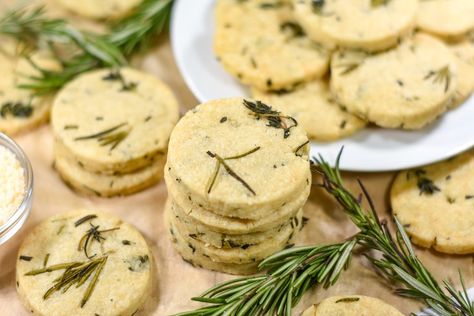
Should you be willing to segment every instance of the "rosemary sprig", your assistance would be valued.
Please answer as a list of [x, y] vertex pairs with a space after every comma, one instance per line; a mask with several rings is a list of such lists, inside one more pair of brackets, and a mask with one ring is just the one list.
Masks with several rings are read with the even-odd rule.
[[[251, 102], [253, 101], [244, 100], [243, 102], [244, 106], [255, 114], [258, 118], [263, 117], [267, 118], [268, 122], [268, 126], [285, 130], [284, 131], [284, 138], [288, 138], [290, 136], [290, 132], [291, 128], [295, 127], [299, 124], [293, 117], [289, 116], [282, 115], [281, 112], [272, 109], [272, 107], [267, 105], [260, 101]], [[286, 121], [289, 121], [291, 125], [288, 125]]]
[[95, 241], [102, 243], [102, 242], [106, 238], [101, 235], [104, 233], [114, 231], [120, 229], [119, 227], [116, 227], [108, 229], [103, 230], [99, 230], [100, 225], [94, 225], [90, 223], [91, 228], [87, 231], [85, 235], [81, 238], [78, 245], [78, 249], [79, 251], [83, 250], [85, 255], [88, 259], [91, 259], [97, 255], [95, 254], [91, 256], [88, 254], [88, 250], [92, 242]]
[[428, 72], [428, 73], [424, 78], [424, 80], [429, 80], [427, 79], [433, 78], [432, 82], [436, 84], [443, 84], [444, 82], [444, 92], [447, 92], [449, 89], [451, 81], [451, 72], [448, 64], [438, 70], [434, 71], [433, 70]]
[[269, 271], [265, 276], [246, 277], [221, 283], [205, 292], [192, 300], [206, 303], [211, 305], [193, 311], [183, 312], [174, 316], [239, 315], [291, 315], [291, 309], [296, 306], [305, 292], [317, 283], [328, 287], [335, 283], [342, 271], [347, 268], [350, 262], [352, 250], [356, 244], [355, 239], [343, 243], [326, 246], [320, 246], [298, 247], [286, 249], [268, 258], [259, 264], [259, 269]]
[[249, 184], [238, 175], [226, 162], [228, 160], [234, 160], [242, 158], [247, 156], [259, 150], [261, 147], [256, 147], [242, 154], [237, 155], [223, 158], [219, 155], [208, 150], [207, 153], [211, 158], [215, 158], [216, 162], [214, 170], [208, 182], [207, 187], [207, 194], [211, 193], [211, 191], [214, 185], [220, 170], [220, 167], [223, 166], [227, 173], [239, 182], [249, 191], [254, 195], [256, 195], [255, 191], [251, 188]]
[[380, 221], [371, 198], [363, 184], [359, 181], [360, 187], [370, 206], [370, 213], [364, 210], [359, 199], [355, 198], [344, 186], [338, 167], [341, 153], [339, 155], [335, 169], [331, 168], [327, 162], [321, 157], [317, 162], [316, 170], [323, 178], [322, 187], [337, 200], [345, 212], [360, 230], [358, 235], [359, 243], [368, 249], [377, 251], [381, 256], [376, 256], [367, 251], [366, 256], [381, 275], [401, 287], [396, 291], [399, 295], [421, 300], [441, 316], [450, 316], [454, 315], [465, 316], [474, 316], [474, 303], [470, 301], [463, 283], [463, 279], [460, 275], [462, 290], [456, 291], [450, 281], [444, 281], [441, 286], [418, 258], [415, 253], [410, 240], [401, 224], [395, 219], [396, 232], [394, 236], [390, 230], [386, 220]]
[[95, 139], [99, 142], [100, 146], [104, 146], [103, 147], [111, 145], [110, 150], [111, 151], [117, 147], [123, 140], [127, 138], [131, 130], [130, 128], [126, 130], [119, 131], [119, 129], [129, 124], [125, 122], [115, 126], [99, 132], [84, 136], [74, 138], [75, 141], [81, 141]]
[[100, 275], [107, 261], [107, 255], [106, 256], [83, 262], [75, 262], [59, 264], [27, 272], [25, 275], [30, 276], [35, 276], [41, 274], [59, 270], [65, 270], [64, 273], [53, 281], [53, 286], [47, 290], [43, 296], [43, 299], [47, 299], [56, 292], [62, 291], [62, 293], [66, 292], [72, 286], [80, 287], [86, 283], [90, 279], [91, 279], [86, 289], [83, 297], [80, 303], [81, 308], [86, 304], [93, 292], [98, 281]]
[[172, 0], [143, 0], [141, 4], [127, 17], [112, 25], [109, 34], [101, 35], [80, 31], [68, 24], [65, 20], [47, 18], [42, 7], [33, 10], [21, 9], [10, 12], [0, 20], [0, 33], [14, 38], [31, 46], [36, 47], [43, 43], [52, 48], [53, 52], [57, 52], [57, 46], [66, 46], [73, 53], [72, 57], [64, 58], [58, 54], [54, 54], [63, 66], [61, 71], [50, 71], [34, 65], [40, 73], [36, 76], [31, 76], [32, 82], [19, 86], [30, 90], [36, 94], [45, 94], [55, 92], [76, 76], [90, 70], [103, 67], [115, 67], [127, 64], [127, 58], [146, 46], [154, 36], [163, 31], [168, 22], [171, 9]]

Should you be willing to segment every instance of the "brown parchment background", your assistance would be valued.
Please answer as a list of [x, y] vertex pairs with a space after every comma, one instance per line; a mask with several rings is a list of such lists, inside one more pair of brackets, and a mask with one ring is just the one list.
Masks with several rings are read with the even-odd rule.
[[[17, 296], [15, 288], [15, 265], [17, 253], [20, 243], [36, 224], [52, 215], [78, 208], [86, 208], [111, 212], [136, 226], [146, 238], [154, 254], [157, 272], [153, 294], [141, 315], [167, 315], [198, 307], [199, 303], [191, 302], [190, 298], [197, 295], [216, 283], [234, 277], [193, 267], [183, 261], [173, 249], [166, 235], [162, 219], [162, 214], [167, 194], [164, 182], [152, 188], [129, 197], [109, 199], [79, 196], [66, 187], [52, 168], [53, 158], [52, 151], [53, 137], [49, 126], [45, 126], [37, 130], [15, 138], [30, 158], [34, 171], [35, 180], [33, 210], [28, 220], [20, 232], [5, 244], [0, 245], [0, 316], [19, 315], [30, 315], [22, 306]], [[358, 294], [378, 297], [392, 304], [405, 314], [419, 310], [421, 305], [414, 301], [398, 297], [393, 294], [393, 289], [373, 272], [368, 264], [360, 256], [355, 257], [349, 270], [344, 273], [337, 284], [328, 290], [316, 288], [306, 295], [293, 314], [297, 315], [312, 304], [332, 295]], [[305, 207], [305, 216], [311, 219], [300, 234], [298, 244], [320, 244], [340, 241], [357, 231], [330, 197], [315, 186]], [[149, 52], [135, 59], [133, 65], [154, 74], [172, 87], [181, 105], [182, 113], [198, 103], [186, 86], [176, 66], [171, 50], [169, 38], [163, 34]], [[474, 286], [473, 256], [449, 256], [417, 248], [417, 253], [438, 279], [449, 278], [457, 281], [458, 269], [462, 270], [468, 287]], [[344, 173], [345, 182], [358, 194], [360, 190], [356, 187], [356, 179], [361, 179], [371, 193], [382, 217], [388, 217], [390, 184], [394, 177], [394, 173], [369, 174], [365, 173]], [[25, 3], [33, 2], [45, 4], [51, 15], [65, 17], [73, 23], [89, 29], [97, 30], [102, 29], [100, 25], [74, 17], [53, 5], [51, 0], [19, 1]], [[0, 0], [0, 14], [4, 13], [6, 8], [16, 5], [17, 0]], [[320, 181], [315, 177], [314, 182]]]

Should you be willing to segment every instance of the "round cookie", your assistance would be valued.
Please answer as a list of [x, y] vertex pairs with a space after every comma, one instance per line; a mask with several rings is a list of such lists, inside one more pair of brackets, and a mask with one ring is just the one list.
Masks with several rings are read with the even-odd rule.
[[455, 38], [463, 35], [474, 29], [474, 2], [471, 0], [431, 0], [429, 1], [420, 1], [419, 8], [417, 15], [417, 25], [421, 30], [440, 36], [450, 38]]
[[178, 104], [171, 90], [163, 83], [152, 75], [136, 70], [128, 68], [123, 68], [119, 70], [103, 69], [86, 73], [78, 77], [69, 83], [60, 91], [55, 100], [52, 111], [52, 126], [57, 139], [62, 143], [75, 159], [83, 164], [85, 169], [93, 172], [112, 173], [119, 171], [123, 173], [132, 172], [149, 165], [149, 159], [158, 153], [165, 153], [171, 131], [178, 119], [179, 113]]
[[176, 251], [182, 256], [183, 260], [195, 266], [206, 269], [237, 275], [247, 275], [254, 274], [257, 270], [258, 262], [255, 262], [243, 264], [225, 263], [215, 262], [199, 251], [190, 247], [178, 230], [173, 226], [168, 217], [165, 217], [165, 224], [171, 240]]
[[370, 55], [359, 51], [339, 51], [333, 57], [331, 64], [331, 90], [339, 103], [346, 107], [348, 111], [360, 117], [383, 127], [390, 128], [418, 129], [428, 124], [446, 110], [454, 95], [457, 88], [457, 70], [455, 56], [441, 41], [424, 34], [416, 34], [413, 38], [407, 39], [394, 49], [382, 53]]
[[228, 249], [250, 245], [256, 245], [264, 242], [278, 234], [285, 236], [288, 240], [291, 235], [296, 233], [304, 223], [296, 216], [292, 217], [283, 223], [264, 231], [245, 234], [231, 234], [216, 232], [206, 225], [197, 221], [190, 216], [183, 216], [183, 210], [175, 211], [179, 207], [172, 201], [170, 201], [171, 205], [170, 208], [173, 212], [174, 220], [175, 225], [179, 228], [183, 235], [187, 236], [204, 243], [217, 248]]
[[[259, 261], [285, 248], [293, 239], [296, 235], [291, 228], [289, 234], [285, 234], [282, 232], [275, 235], [263, 242], [255, 245], [250, 244], [236, 245], [230, 248], [218, 248], [197, 239], [189, 235], [180, 223], [179, 219], [172, 217], [171, 218], [173, 225], [179, 231], [190, 246], [198, 250], [202, 253], [210, 257], [213, 261], [227, 263], [234, 263], [239, 264]], [[303, 212], [301, 209], [295, 216], [296, 220], [299, 224], [302, 224], [302, 216]], [[294, 227], [296, 231], [300, 230], [300, 225]]]
[[277, 0], [238, 1], [234, 0], [218, 0], [215, 11], [216, 18], [214, 40], [214, 51], [218, 59], [227, 70], [242, 82], [257, 87], [262, 90], [273, 90], [290, 87], [298, 83], [321, 77], [326, 73], [328, 68], [329, 54], [326, 49], [310, 40], [292, 17], [292, 10], [289, 3]]
[[461, 104], [471, 95], [474, 90], [474, 33], [469, 37], [465, 38], [464, 40], [449, 46], [456, 56], [458, 72], [458, 87], [452, 105], [455, 107]]
[[[0, 77], [0, 131], [9, 135], [13, 135], [33, 129], [45, 122], [49, 119], [50, 108], [53, 101], [52, 96], [36, 96], [26, 89], [22, 89], [17, 86], [20, 84], [27, 84], [29, 80], [27, 77], [32, 76], [39, 75], [38, 71], [34, 67], [27, 59], [18, 55], [17, 48], [21, 50], [17, 45], [11, 41], [2, 38], [2, 46], [0, 49], [0, 72], [3, 74]], [[30, 56], [31, 60], [38, 66], [50, 70], [60, 70], [60, 65], [47, 52], [43, 51], [34, 53]]]
[[295, 216], [299, 209], [302, 208], [306, 201], [310, 191], [310, 186], [307, 186], [303, 192], [296, 198], [292, 201], [277, 209], [274, 209], [272, 214], [256, 220], [228, 217], [219, 215], [214, 212], [204, 208], [200, 205], [191, 200], [185, 195], [177, 193], [174, 182], [170, 181], [167, 175], [166, 166], [165, 168], [165, 180], [167, 184], [168, 194], [174, 203], [174, 212], [179, 216], [183, 218], [189, 217], [193, 220], [203, 225], [212, 231], [227, 234], [246, 234], [264, 231], [277, 228], [282, 224], [288, 221]]
[[110, 197], [120, 195], [128, 195], [140, 191], [157, 183], [163, 178], [163, 170], [165, 163], [165, 156], [161, 156], [150, 165], [132, 173], [117, 175], [111, 175], [94, 173], [83, 169], [77, 161], [70, 160], [63, 152], [64, 148], [59, 145], [55, 145], [55, 168], [66, 183], [76, 190], [83, 193], [96, 195], [102, 197]]
[[84, 0], [80, 1], [74, 0], [55, 0], [55, 2], [72, 12], [81, 16], [94, 19], [119, 18], [125, 16], [137, 6], [141, 3], [141, 0], [99, 0], [101, 1], [93, 0]]
[[[108, 214], [94, 211], [80, 210], [61, 214], [51, 217], [34, 228], [20, 247], [16, 269], [17, 291], [27, 309], [36, 315], [56, 315], [60, 316], [75, 315], [131, 315], [140, 309], [149, 296], [153, 281], [153, 260], [152, 255], [143, 237], [135, 228], [116, 217]], [[82, 238], [94, 227], [99, 231], [100, 243], [92, 237], [86, 243], [83, 239], [82, 245], [86, 244], [86, 250], [80, 248]], [[60, 284], [62, 276], [71, 277], [73, 283]], [[72, 276], [82, 273], [82, 280]]]
[[295, 118], [304, 128], [309, 138], [320, 141], [331, 141], [348, 136], [363, 128], [366, 124], [366, 122], [342, 109], [334, 100], [329, 90], [328, 84], [322, 80], [318, 80], [296, 87], [293, 91], [265, 92], [256, 89], [252, 89], [252, 97], [258, 100], [262, 100]]
[[404, 226], [413, 243], [425, 247], [431, 247], [440, 252], [458, 254], [465, 254], [474, 253], [474, 236], [471, 231], [474, 226], [474, 184], [472, 180], [474, 176], [474, 151], [471, 150], [449, 160], [418, 169], [400, 172], [397, 176], [391, 189], [391, 201], [393, 213]]
[[[224, 216], [244, 218], [256, 218], [258, 214], [267, 214], [298, 197], [307, 187], [311, 186], [311, 175], [308, 158], [308, 139], [303, 129], [294, 120], [272, 110], [264, 104], [237, 98], [210, 101], [200, 105], [185, 115], [178, 123], [172, 133], [169, 144], [167, 169], [175, 177], [173, 181], [179, 183], [178, 189], [182, 195], [189, 195], [195, 204]], [[256, 115], [249, 107], [257, 111], [264, 111], [268, 114]]]
[[367, 51], [380, 51], [395, 46], [398, 42], [400, 37], [407, 35], [413, 28], [415, 24], [418, 0], [395, 0], [387, 1], [355, 0], [348, 1], [338, 0], [315, 1], [311, 0], [292, 0], [295, 17], [301, 24], [311, 39], [323, 43], [329, 47], [337, 46], [346, 48], [361, 49]]
[[395, 308], [379, 299], [365, 296], [354, 295], [352, 296], [334, 296], [323, 300], [320, 304], [312, 306], [303, 312], [302, 316], [371, 316], [375, 315], [394, 316], [400, 316], [404, 315]]

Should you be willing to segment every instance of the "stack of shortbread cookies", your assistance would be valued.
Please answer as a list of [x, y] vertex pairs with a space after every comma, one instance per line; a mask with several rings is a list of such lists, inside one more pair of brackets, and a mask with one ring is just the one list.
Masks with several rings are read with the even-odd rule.
[[84, 74], [69, 83], [56, 97], [52, 111], [52, 124], [55, 137], [55, 167], [65, 182], [78, 191], [105, 197], [129, 194], [139, 191], [157, 182], [162, 178], [166, 157], [167, 146], [170, 134], [179, 117], [179, 111], [177, 101], [169, 88], [153, 76], [136, 70], [125, 68], [123, 69], [104, 69]]
[[386, 128], [419, 129], [429, 124], [449, 109], [462, 103], [474, 90], [474, 0], [433, 0], [429, 1], [407, 0], [374, 1], [368, 0], [320, 0], [257, 0], [251, 1], [217, 0], [215, 18], [214, 51], [224, 68], [244, 84], [250, 86], [250, 93], [255, 98], [269, 103], [300, 121], [311, 139], [322, 141], [332, 141], [352, 134], [371, 124]]
[[175, 247], [185, 260], [204, 268], [234, 274], [252, 274], [261, 260], [289, 245], [303, 226], [302, 208], [308, 197], [311, 185], [311, 175], [308, 157], [308, 139], [305, 132], [294, 119], [274, 110], [263, 103], [236, 98], [211, 101], [200, 105], [185, 115], [176, 126], [171, 136], [165, 173], [169, 196], [165, 212], [165, 219]]

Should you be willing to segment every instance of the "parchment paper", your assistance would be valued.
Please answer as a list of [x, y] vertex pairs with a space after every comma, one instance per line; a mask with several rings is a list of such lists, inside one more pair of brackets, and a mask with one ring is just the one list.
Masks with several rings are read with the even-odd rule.
[[[79, 196], [62, 183], [52, 166], [53, 161], [52, 148], [53, 138], [49, 125], [32, 132], [15, 138], [30, 158], [34, 171], [35, 179], [33, 211], [21, 231], [8, 242], [0, 246], [0, 315], [29, 315], [18, 299], [15, 288], [15, 262], [20, 243], [36, 224], [52, 215], [78, 208], [86, 208], [111, 212], [136, 226], [147, 239], [155, 257], [157, 273], [153, 293], [142, 314], [147, 315], [166, 315], [198, 307], [198, 303], [191, 302], [190, 298], [199, 294], [216, 283], [234, 277], [193, 267], [182, 260], [172, 247], [164, 230], [162, 214], [167, 194], [164, 182], [141, 193], [124, 198], [104, 199]], [[393, 288], [375, 274], [367, 263], [360, 256], [356, 256], [349, 270], [343, 273], [338, 283], [328, 290], [316, 288], [306, 295], [293, 314], [298, 316], [301, 311], [324, 298], [338, 294], [349, 295], [358, 294], [378, 297], [392, 304], [405, 314], [419, 310], [421, 306], [418, 302], [398, 297], [393, 294]], [[352, 235], [357, 231], [331, 198], [315, 186], [304, 209], [305, 216], [311, 219], [301, 233], [298, 244], [320, 244], [340, 241]], [[163, 35], [146, 55], [136, 58], [133, 65], [156, 75], [171, 86], [178, 98], [183, 112], [196, 105], [197, 101], [187, 88], [174, 62], [168, 37]], [[473, 256], [449, 256], [417, 248], [417, 252], [423, 261], [438, 278], [451, 278], [457, 283], [458, 270], [462, 270], [468, 287], [474, 286]], [[375, 174], [345, 173], [346, 183], [358, 194], [360, 190], [356, 187], [355, 181], [358, 177], [363, 181], [372, 195], [382, 218], [389, 216], [388, 193], [394, 173]], [[54, 15], [65, 16], [75, 23], [97, 30], [100, 26], [75, 18], [47, 3], [49, 8]], [[15, 1], [0, 0], [0, 14]]]

